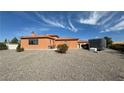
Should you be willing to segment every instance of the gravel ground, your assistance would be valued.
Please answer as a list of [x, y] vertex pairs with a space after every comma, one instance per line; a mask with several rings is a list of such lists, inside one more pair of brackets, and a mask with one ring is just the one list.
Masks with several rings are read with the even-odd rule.
[[62, 80], [73, 81], [73, 80], [77, 81], [82, 80], [86, 80], [90, 81], [91, 80], [93, 81], [100, 80], [98, 81], [105, 80], [109, 81], [108, 80], [112, 81], [119, 80], [124, 80], [124, 54], [120, 54], [119, 52], [112, 50], [106, 49], [108, 50], [97, 52], [99, 53], [94, 53], [86, 50], [80, 49], [75, 49], [67, 51], [67, 54], [59, 54], [55, 52], [52, 50], [41, 50], [39, 51], [29, 50], [22, 52], [19, 53], [13, 50], [8, 50], [0, 51], [0, 80], [5, 80], [5, 81], [9, 80], [13, 81], [17, 80], [22, 81], [29, 80], [27, 81], [34, 80], [32, 81], [43, 80]]

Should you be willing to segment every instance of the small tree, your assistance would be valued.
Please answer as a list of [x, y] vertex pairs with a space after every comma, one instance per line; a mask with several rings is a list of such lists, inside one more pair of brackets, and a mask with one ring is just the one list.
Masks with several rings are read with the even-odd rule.
[[16, 49], [17, 52], [21, 52], [24, 51], [24, 48], [21, 48], [21, 45], [19, 43]]
[[62, 53], [66, 53], [67, 49], [68, 51], [68, 46], [65, 44], [59, 44], [57, 47], [57, 52]]
[[108, 36], [104, 37], [104, 38], [106, 41], [106, 47], [109, 48], [112, 46], [112, 42], [113, 42], [111, 37], [106, 37]]
[[4, 41], [5, 45], [7, 43], [7, 39], [5, 39]]
[[0, 43], [0, 50], [7, 50], [8, 48], [5, 43]]
[[11, 41], [10, 43], [17, 44], [18, 42], [18, 40], [15, 36]]

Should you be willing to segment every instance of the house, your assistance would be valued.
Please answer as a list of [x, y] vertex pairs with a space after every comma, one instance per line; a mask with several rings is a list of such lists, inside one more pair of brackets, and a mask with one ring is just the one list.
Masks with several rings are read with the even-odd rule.
[[80, 40], [77, 38], [64, 38], [60, 37], [57, 35], [52, 34], [40, 35], [36, 35], [33, 31], [31, 36], [22, 36], [21, 39], [21, 47], [23, 47], [25, 49], [44, 49], [55, 48], [58, 46], [56, 45], [63, 44], [67, 44], [69, 48], [74, 49], [75, 48], [79, 48], [79, 43], [81, 42], [77, 42]]

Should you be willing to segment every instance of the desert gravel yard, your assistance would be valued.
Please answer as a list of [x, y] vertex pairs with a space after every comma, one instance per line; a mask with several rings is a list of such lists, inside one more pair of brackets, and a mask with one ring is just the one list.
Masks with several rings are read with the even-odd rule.
[[65, 54], [59, 54], [55, 52], [53, 51], [55, 50], [41, 50], [39, 51], [29, 50], [22, 52], [19, 53], [13, 50], [6, 50], [0, 51], [0, 80], [15, 80], [13, 81], [18, 80], [28, 81], [33, 80], [33, 81], [40, 80], [66, 80], [68, 81], [75, 80], [75, 81], [80, 80], [124, 80], [124, 54], [120, 54], [120, 53], [114, 50], [110, 50], [108, 49], [104, 51], [101, 51], [97, 53], [94, 53], [86, 50], [80, 49], [74, 49], [72, 50], [67, 50], [69, 51]]

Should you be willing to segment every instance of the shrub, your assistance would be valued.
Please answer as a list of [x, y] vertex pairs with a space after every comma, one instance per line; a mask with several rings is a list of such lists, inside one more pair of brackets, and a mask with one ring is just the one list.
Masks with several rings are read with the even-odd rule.
[[0, 43], [0, 50], [7, 50], [8, 48], [5, 43]]
[[118, 50], [122, 52], [124, 52], [124, 45], [116, 44], [113, 45], [109, 48], [113, 49]]
[[109, 37], [105, 36], [104, 38], [106, 41], [106, 47], [109, 48], [112, 46], [112, 42], [113, 42], [111, 37]]
[[16, 49], [17, 52], [21, 52], [24, 51], [24, 48], [21, 48], [21, 45], [19, 43]]
[[60, 53], [66, 53], [67, 49], [68, 51], [68, 46], [65, 44], [59, 44], [57, 47], [57, 52]]

